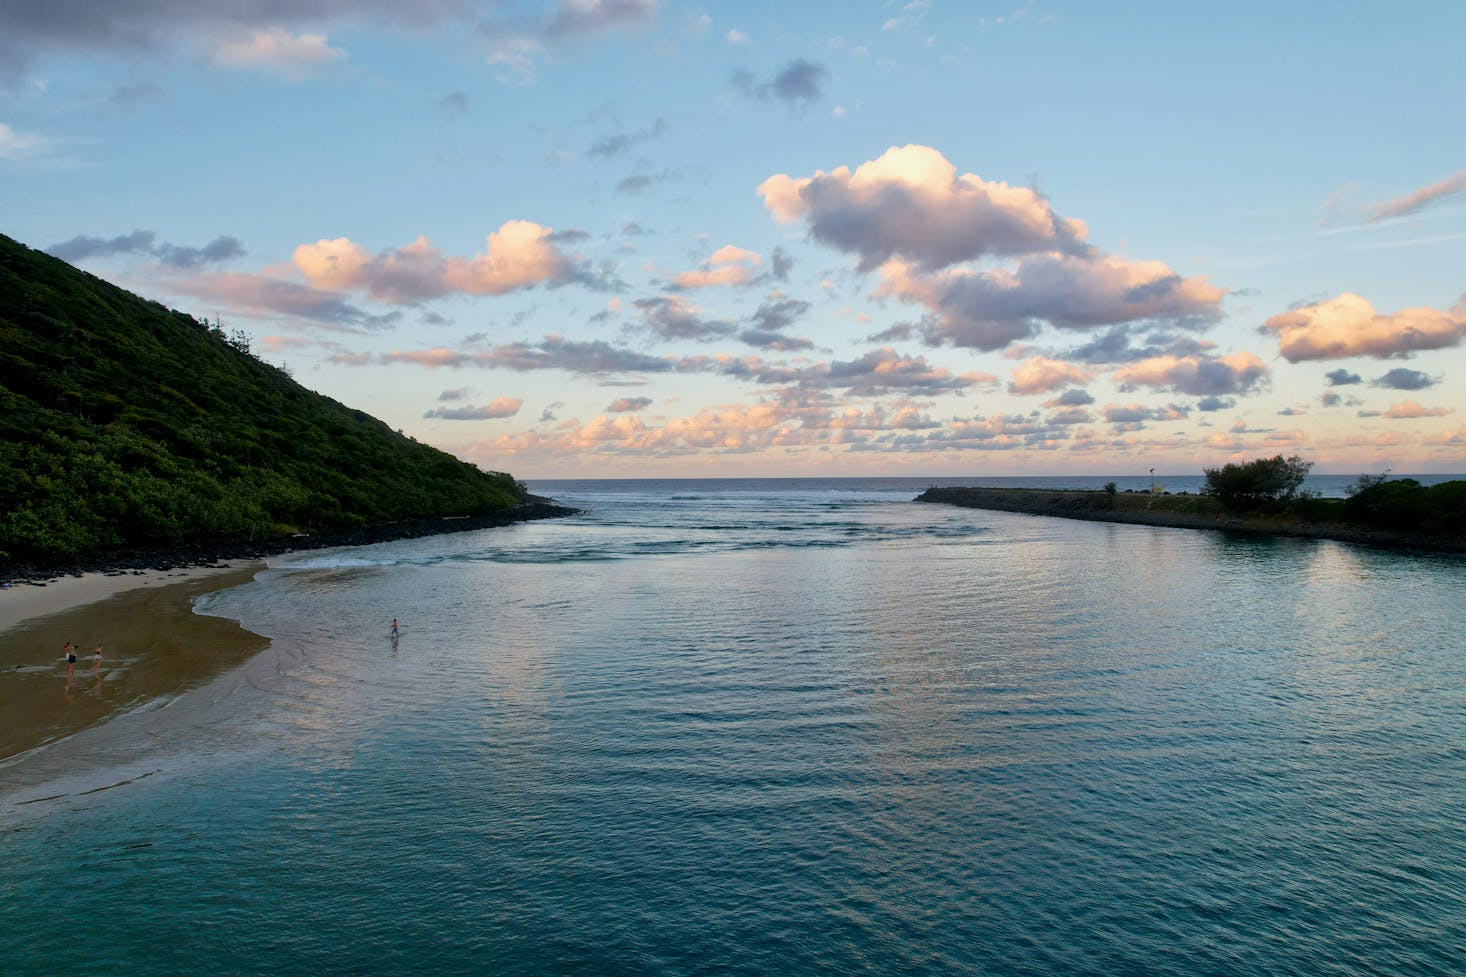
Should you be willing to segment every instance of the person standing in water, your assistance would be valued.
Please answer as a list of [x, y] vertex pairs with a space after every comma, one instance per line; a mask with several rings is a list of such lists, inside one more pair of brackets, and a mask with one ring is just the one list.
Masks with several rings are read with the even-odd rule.
[[394, 617], [391, 622], [390, 631], [390, 636], [394, 638], [399, 637], [399, 629], [398, 620]]
[[94, 658], [94, 669], [100, 669], [103, 657], [103, 646], [99, 644], [96, 648]]

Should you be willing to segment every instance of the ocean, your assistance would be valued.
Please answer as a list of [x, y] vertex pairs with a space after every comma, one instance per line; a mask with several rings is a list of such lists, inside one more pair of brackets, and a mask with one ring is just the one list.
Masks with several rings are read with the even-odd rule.
[[1327, 542], [1093, 523], [911, 503], [927, 484], [984, 483], [957, 479], [549, 481], [530, 488], [586, 510], [575, 518], [273, 559], [254, 582], [202, 597], [196, 607], [273, 639], [268, 652], [202, 688], [103, 724], [47, 749], [107, 753], [109, 766], [0, 821], [0, 974], [22, 975], [283, 974], [345, 975], [1462, 974], [1466, 959], [1466, 560]]

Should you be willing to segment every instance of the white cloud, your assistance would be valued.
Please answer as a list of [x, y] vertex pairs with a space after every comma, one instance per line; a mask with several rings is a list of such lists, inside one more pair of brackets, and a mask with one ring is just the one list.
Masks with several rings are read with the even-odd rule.
[[40, 156], [47, 152], [52, 146], [52, 141], [46, 138], [17, 131], [7, 124], [0, 122], [0, 159], [15, 161]]

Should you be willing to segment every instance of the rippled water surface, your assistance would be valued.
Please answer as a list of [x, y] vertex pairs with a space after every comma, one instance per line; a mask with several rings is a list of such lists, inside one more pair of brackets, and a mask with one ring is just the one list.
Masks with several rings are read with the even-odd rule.
[[1466, 970], [1466, 566], [1459, 558], [1397, 554], [1335, 544], [1076, 522], [911, 504], [912, 492], [888, 483], [579, 483], [539, 487], [589, 511], [574, 519], [281, 559], [254, 583], [206, 598], [203, 608], [275, 639], [272, 663], [190, 695], [212, 696], [207, 723], [161, 725], [146, 738], [148, 777], [0, 827], [0, 973], [19, 974], [1459, 974]]

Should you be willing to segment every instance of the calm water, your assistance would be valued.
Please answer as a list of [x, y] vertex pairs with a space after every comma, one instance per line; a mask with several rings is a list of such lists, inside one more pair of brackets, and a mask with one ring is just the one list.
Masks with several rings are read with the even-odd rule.
[[206, 690], [208, 723], [157, 714], [124, 773], [151, 777], [0, 821], [0, 971], [7, 975], [132, 974], [1462, 974], [1466, 960], [1466, 561], [1298, 541], [1087, 523], [910, 504], [911, 486], [884, 481], [537, 484], [589, 513], [576, 519], [281, 559], [254, 583], [206, 599], [204, 608], [276, 639], [257, 666]]

